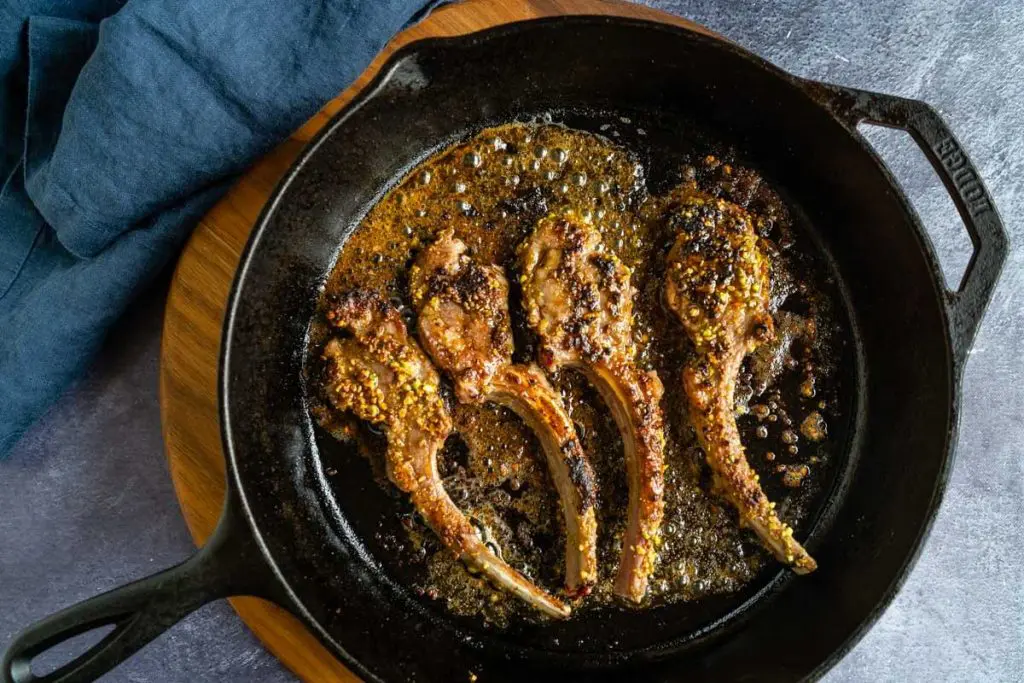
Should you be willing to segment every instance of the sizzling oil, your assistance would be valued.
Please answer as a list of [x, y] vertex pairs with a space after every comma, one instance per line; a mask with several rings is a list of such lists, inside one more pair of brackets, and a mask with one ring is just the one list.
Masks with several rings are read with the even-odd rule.
[[[516, 274], [515, 250], [541, 215], [566, 205], [591, 214], [607, 245], [632, 269], [637, 292], [634, 329], [642, 367], [655, 369], [665, 385], [666, 445], [666, 503], [660, 559], [644, 606], [699, 598], [739, 590], [772, 560], [749, 533], [738, 528], [735, 512], [708, 491], [708, 474], [688, 420], [679, 374], [691, 350], [676, 320], [661, 305], [664, 256], [674, 237], [666, 232], [661, 199], [648, 193], [643, 168], [635, 156], [603, 137], [557, 125], [513, 124], [484, 131], [439, 153], [417, 166], [372, 208], [345, 245], [326, 286], [326, 296], [356, 287], [374, 289], [408, 310], [407, 273], [413, 257], [442, 229], [452, 226], [477, 260], [503, 265], [510, 277], [518, 362], [534, 358], [533, 341], [522, 320]], [[695, 179], [702, 188], [748, 207], [757, 217], [759, 231], [772, 246], [773, 284], [777, 338], [749, 357], [739, 382], [737, 410], [748, 457], [784, 521], [799, 534], [842, 446], [827, 436], [829, 418], [841, 412], [835, 366], [837, 340], [834, 305], [799, 251], [786, 207], [756, 173], [707, 157], [678, 169], [681, 179]], [[557, 591], [563, 574], [564, 531], [556, 497], [538, 442], [516, 416], [501, 407], [459, 405], [446, 392], [458, 436], [450, 437], [439, 463], [447, 492], [476, 523], [484, 538], [515, 568], [547, 588]], [[564, 372], [552, 380], [561, 392], [599, 479], [599, 581], [593, 594], [576, 608], [587, 609], [609, 603], [625, 520], [626, 487], [621, 441], [610, 414], [594, 390], [576, 373]], [[409, 538], [387, 545], [425, 568], [416, 590], [461, 615], [479, 615], [500, 627], [513, 619], [537, 619], [530, 609], [469, 572], [414, 515], [404, 515], [402, 527]], [[379, 463], [384, 442], [318, 407], [321, 422], [338, 438], [355, 438], [372, 461], [382, 486], [388, 486]], [[314, 350], [321, 337], [313, 333]]]

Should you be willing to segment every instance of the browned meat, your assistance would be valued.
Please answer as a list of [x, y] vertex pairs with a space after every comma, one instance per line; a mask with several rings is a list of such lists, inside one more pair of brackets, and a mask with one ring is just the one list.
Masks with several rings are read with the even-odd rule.
[[327, 313], [328, 322], [340, 332], [326, 344], [323, 353], [326, 377], [325, 390], [328, 401], [337, 410], [353, 413], [359, 418], [385, 429], [388, 442], [386, 456], [388, 477], [400, 489], [409, 494], [416, 509], [448, 548], [499, 585], [550, 616], [564, 618], [571, 612], [568, 607], [527, 580], [486, 547], [476, 530], [444, 491], [437, 467], [436, 456], [452, 428], [450, 416], [438, 393], [439, 379], [435, 370], [408, 333], [400, 314], [393, 306], [374, 294], [357, 291], [344, 295]]
[[773, 554], [799, 574], [815, 570], [816, 563], [793, 537], [793, 530], [781, 522], [761, 488], [757, 477], [747, 461], [736, 424], [734, 403], [735, 381], [745, 356], [775, 333], [768, 307], [770, 292], [770, 266], [748, 213], [738, 205], [706, 195], [690, 184], [675, 190], [671, 198], [669, 220], [679, 233], [668, 257], [665, 291], [666, 303], [677, 315], [696, 348], [697, 355], [685, 370], [683, 380], [697, 432], [713, 474], [715, 489], [738, 509], [741, 523], [751, 527]]
[[468, 402], [494, 401], [513, 410], [530, 426], [541, 442], [562, 506], [567, 532], [566, 563], [566, 587], [574, 594], [586, 593], [597, 579], [595, 502], [596, 486], [591, 467], [580, 445], [574, 427], [557, 394], [538, 367], [512, 364], [513, 343], [508, 306], [508, 284], [500, 266], [478, 264], [466, 254], [466, 247], [449, 229], [421, 253], [409, 276], [413, 301], [418, 312], [420, 341], [440, 368], [452, 375], [459, 399]]
[[529, 323], [540, 339], [540, 365], [551, 371], [560, 367], [579, 368], [597, 388], [613, 414], [624, 441], [629, 494], [628, 519], [615, 586], [616, 593], [635, 602], [643, 600], [657, 557], [663, 511], [663, 418], [659, 405], [663, 387], [655, 373], [641, 371], [635, 364], [636, 351], [632, 336], [632, 309], [634, 294], [629, 271], [616, 256], [604, 250], [596, 227], [572, 211], [543, 218], [521, 249], [523, 295]]

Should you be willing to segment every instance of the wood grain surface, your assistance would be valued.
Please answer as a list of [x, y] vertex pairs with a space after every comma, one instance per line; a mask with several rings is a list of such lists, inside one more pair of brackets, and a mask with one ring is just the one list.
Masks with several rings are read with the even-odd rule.
[[[246, 240], [265, 201], [307, 141], [368, 82], [391, 53], [407, 43], [427, 37], [459, 35], [513, 21], [564, 14], [618, 15], [658, 20], [707, 31], [681, 19], [646, 7], [605, 0], [467, 0], [442, 7], [394, 38], [355, 83], [328, 104], [280, 146], [257, 163], [200, 222], [180, 257], [168, 298], [162, 340], [160, 391], [164, 440], [177, 496], [195, 543], [203, 544], [216, 526], [223, 502], [225, 469], [220, 437], [216, 383], [221, 330], [230, 286]], [[236, 611], [262, 642], [303, 681], [327, 682], [360, 680], [340, 663], [294, 617], [270, 603], [252, 598], [236, 598], [231, 601]]]

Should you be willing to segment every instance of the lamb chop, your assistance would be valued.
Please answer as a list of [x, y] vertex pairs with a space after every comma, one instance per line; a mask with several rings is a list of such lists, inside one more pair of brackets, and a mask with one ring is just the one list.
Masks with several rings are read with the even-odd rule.
[[573, 211], [545, 216], [521, 248], [523, 294], [529, 324], [539, 337], [540, 346], [538, 354], [541, 366], [552, 372], [562, 367], [580, 369], [608, 403], [623, 439], [629, 492], [628, 519], [614, 589], [617, 594], [634, 602], [642, 601], [657, 558], [663, 509], [664, 442], [663, 419], [659, 404], [663, 389], [657, 375], [637, 368], [635, 347], [632, 337], [632, 309], [634, 290], [630, 282], [631, 271], [614, 255], [604, 250], [596, 227]]
[[512, 364], [513, 341], [508, 305], [508, 284], [500, 266], [478, 264], [466, 254], [467, 248], [449, 229], [420, 254], [409, 275], [412, 298], [419, 315], [419, 336], [422, 344], [438, 366], [453, 378], [458, 399], [468, 403], [495, 402], [516, 412], [538, 436], [561, 502], [567, 533], [565, 585], [573, 595], [587, 594], [597, 577], [596, 540], [596, 485], [592, 470], [580, 444], [573, 423], [568, 416], [557, 393], [537, 366]]
[[382, 428], [387, 436], [386, 460], [388, 477], [398, 488], [409, 495], [416, 509], [445, 545], [465, 562], [480, 571], [498, 585], [550, 616], [564, 618], [570, 614], [569, 607], [539, 588], [509, 566], [485, 545], [477, 531], [445, 492], [438, 471], [436, 457], [452, 428], [451, 418], [438, 392], [439, 378], [436, 371], [408, 333], [399, 311], [376, 294], [354, 290], [343, 296], [327, 313], [328, 323], [340, 332], [326, 343], [323, 353], [326, 397], [334, 409], [355, 414], [360, 419]]
[[703, 193], [692, 182], [673, 191], [669, 201], [669, 222], [678, 235], [668, 257], [665, 290], [666, 304], [675, 312], [695, 346], [697, 354], [684, 370], [683, 379], [698, 437], [712, 471], [715, 489], [738, 509], [741, 524], [750, 527], [777, 558], [801, 574], [815, 570], [817, 564], [793, 537], [793, 530], [780, 521], [747, 460], [736, 424], [734, 402], [736, 377], [746, 355], [773, 336], [775, 327], [769, 311], [770, 285], [770, 265], [748, 212], [739, 206]]

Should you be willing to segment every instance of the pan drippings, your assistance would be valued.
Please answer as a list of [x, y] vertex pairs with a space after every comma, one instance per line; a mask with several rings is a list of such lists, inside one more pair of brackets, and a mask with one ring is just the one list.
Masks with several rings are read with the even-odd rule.
[[[665, 511], [660, 558], [642, 607], [737, 591], [773, 562], [750, 533], [739, 528], [734, 510], [711, 491], [709, 477], [689, 419], [680, 377], [692, 349], [677, 319], [663, 305], [665, 258], [674, 238], [664, 219], [664, 199], [648, 192], [644, 168], [635, 155], [604, 137], [552, 124], [513, 124], [486, 130], [439, 153], [417, 166], [375, 205], [345, 245], [326, 286], [325, 299], [357, 287], [375, 291], [401, 308], [415, 330], [407, 276], [413, 258], [444, 229], [453, 229], [477, 261], [502, 265], [510, 282], [516, 363], [535, 359], [535, 342], [523, 319], [516, 249], [542, 216], [568, 206], [593, 221], [607, 246], [630, 268], [636, 289], [634, 333], [642, 369], [655, 369], [665, 387]], [[783, 203], [757, 173], [707, 155], [679, 165], [678, 181], [694, 180], [702, 190], [749, 208], [770, 248], [775, 339], [747, 357], [741, 372], [736, 407], [747, 456], [783, 520], [802, 538], [822, 492], [829, 485], [844, 445], [829, 428], [846, 420], [838, 362], [845, 336], [838, 333], [838, 296]], [[558, 501], [537, 441], [518, 417], [502, 407], [458, 404], [447, 386], [441, 388], [452, 412], [456, 435], [449, 437], [439, 463], [446, 491], [480, 531], [483, 541], [528, 578], [555, 592], [562, 584], [565, 537]], [[621, 440], [611, 415], [593, 388], [577, 373], [565, 370], [551, 380], [563, 398], [598, 480], [599, 580], [592, 595], [574, 608], [588, 611], [614, 602], [611, 590], [626, 519], [626, 487]], [[528, 607], [469, 572], [416, 517], [408, 515], [401, 526], [407, 537], [388, 544], [408, 562], [423, 568], [415, 590], [460, 615], [479, 615], [497, 627], [515, 620], [539, 618]], [[356, 441], [371, 461], [379, 460], [384, 441], [356, 423], [313, 407], [322, 425], [338, 438]], [[323, 340], [322, 326], [314, 325], [310, 349], [316, 353]]]

